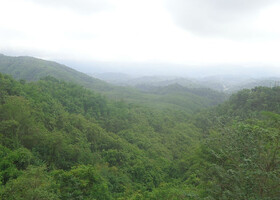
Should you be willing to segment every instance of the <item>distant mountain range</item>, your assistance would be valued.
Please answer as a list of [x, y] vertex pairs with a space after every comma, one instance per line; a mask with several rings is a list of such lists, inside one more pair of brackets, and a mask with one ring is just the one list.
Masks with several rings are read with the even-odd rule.
[[169, 76], [150, 76], [136, 77], [132, 77], [126, 74], [112, 73], [105, 73], [101, 74], [95, 74], [91, 76], [101, 79], [111, 84], [126, 86], [132, 86], [138, 88], [145, 88], [149, 86], [158, 87], [162, 87], [175, 84], [178, 84], [184, 87], [191, 88], [207, 88], [228, 93], [232, 93], [242, 89], [249, 89], [253, 88], [257, 86], [262, 86], [271, 87], [280, 84], [280, 77], [252, 78], [248, 76], [236, 75], [226, 75], [208, 76], [201, 78], [189, 78]]
[[[151, 107], [154, 108], [174, 108], [180, 110], [184, 109], [192, 112], [213, 105], [223, 102], [225, 100], [226, 96], [222, 93], [207, 89], [207, 95], [205, 95], [205, 88], [200, 88], [196, 85], [191, 88], [197, 88], [194, 90], [190, 90], [189, 87], [192, 83], [191, 81], [183, 79], [174, 81], [174, 79], [167, 80], [164, 78], [146, 77], [138, 79], [137, 82], [132, 80], [130, 84], [124, 84], [125, 86], [114, 85], [103, 80], [98, 79], [77, 71], [66, 66], [55, 62], [29, 57], [15, 57], [0, 55], [0, 72], [6, 74], [10, 75], [17, 79], [23, 79], [29, 81], [36, 81], [43, 77], [50, 76], [69, 82], [74, 82], [108, 97], [115, 100], [123, 100], [128, 102]], [[113, 73], [109, 76], [111, 80], [115, 79], [116, 83], [121, 79], [125, 81], [129, 79], [128, 76]]]
[[123, 86], [131, 86], [136, 87], [140, 85], [161, 86], [167, 86], [173, 84], [179, 84], [182, 86], [194, 88], [196, 87], [197, 88], [202, 87], [196, 83], [195, 84], [195, 79], [190, 79], [173, 76], [143, 76], [137, 77], [122, 73], [101, 73], [99, 74], [91, 74], [92, 77], [98, 78], [107, 82], [110, 83]]

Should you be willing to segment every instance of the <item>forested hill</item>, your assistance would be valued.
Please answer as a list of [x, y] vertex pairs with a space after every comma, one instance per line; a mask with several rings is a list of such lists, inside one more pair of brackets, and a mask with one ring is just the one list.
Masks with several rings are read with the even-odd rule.
[[[18, 82], [8, 76], [0, 74], [0, 187], [0, 194], [2, 199], [115, 199], [133, 199], [154, 197], [157, 199], [157, 192], [151, 193], [155, 189], [161, 187], [161, 184], [167, 183], [177, 176], [175, 168], [176, 164], [198, 139], [200, 135], [195, 127], [187, 122], [186, 113], [177, 111], [156, 111], [150, 108], [126, 104], [122, 102], [113, 102], [80, 86], [48, 77], [37, 82], [25, 83], [24, 81]], [[175, 190], [172, 194], [177, 195]]]
[[113, 101], [73, 83], [69, 83], [50, 77], [34, 82], [17, 81], [6, 75], [0, 74], [0, 199], [7, 200], [44, 199], [74, 200], [79, 199], [98, 199], [102, 200], [119, 199], [143, 200], [148, 199], [188, 199], [192, 200], [207, 199], [229, 200], [240, 199], [278, 200], [280, 195], [280, 128], [279, 104], [280, 100], [280, 87], [270, 88], [258, 88], [240, 91], [223, 104], [192, 116], [184, 110], [165, 110], [153, 109], [120, 101]]
[[[194, 124], [201, 129], [199, 132], [203, 134], [205, 138], [198, 149], [194, 157], [188, 158], [185, 164], [192, 170], [187, 170], [186, 177], [191, 176], [198, 178], [204, 187], [208, 186], [208, 191], [206, 196], [210, 196], [214, 199], [246, 199], [277, 200], [280, 196], [280, 132], [280, 87], [275, 87], [271, 88], [265, 87], [257, 87], [250, 90], [242, 90], [231, 96], [229, 100], [223, 104], [204, 112], [198, 114], [194, 119]], [[207, 170], [200, 170], [205, 167]]]
[[19, 80], [21, 79], [29, 81], [35, 81], [47, 76], [51, 76], [65, 81], [74, 82], [83, 86], [87, 88], [90, 88], [97, 91], [105, 91], [110, 90], [114, 87], [104, 81], [91, 77], [83, 73], [77, 71], [64, 65], [54, 62], [36, 58], [24, 56], [16, 57], [6, 56], [0, 53], [0, 72], [6, 74], [12, 75], [15, 79]]
[[[224, 101], [227, 97], [222, 93], [216, 92], [212, 90], [208, 90], [208, 95], [205, 95], [205, 89], [196, 89], [197, 92], [193, 92], [189, 90], [182, 90], [179, 92], [170, 94], [168, 93], [159, 93], [154, 91], [147, 93], [136, 88], [128, 87], [115, 86], [72, 69], [66, 66], [53, 62], [30, 57], [13, 57], [5, 56], [0, 54], [0, 73], [8, 74], [19, 80], [35, 81], [45, 77], [50, 76], [57, 78], [57, 79], [75, 83], [83, 86], [96, 92], [98, 92], [106, 96], [111, 99], [118, 100], [123, 100], [130, 103], [134, 103], [144, 105], [152, 108], [165, 109], [170, 108], [180, 110], [185, 110], [192, 113], [207, 107], [218, 104]], [[166, 89], [172, 90], [169, 85]]]

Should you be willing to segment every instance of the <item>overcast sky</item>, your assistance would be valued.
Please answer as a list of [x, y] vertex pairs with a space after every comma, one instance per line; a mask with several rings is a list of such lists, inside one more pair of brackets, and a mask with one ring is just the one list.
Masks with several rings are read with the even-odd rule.
[[49, 59], [92, 63], [96, 62], [127, 63], [162, 63], [188, 65], [243, 64], [269, 65], [278, 68], [280, 61], [280, 27], [279, 23], [280, 17], [280, 0], [275, 0], [0, 0], [0, 53], [15, 55], [27, 55]]

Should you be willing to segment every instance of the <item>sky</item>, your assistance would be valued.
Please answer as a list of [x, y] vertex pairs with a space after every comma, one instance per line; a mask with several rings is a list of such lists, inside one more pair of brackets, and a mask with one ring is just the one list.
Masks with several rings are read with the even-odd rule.
[[280, 27], [279, 23], [280, 17], [280, 0], [275, 0], [0, 0], [0, 53], [8, 55], [27, 55], [61, 62], [79, 69], [79, 62], [81, 70], [93, 72], [97, 62], [102, 69], [102, 63], [107, 63], [107, 71], [133, 70], [131, 68], [151, 71], [155, 62], [154, 71], [161, 71], [162, 67], [167, 74], [173, 73], [175, 68], [179, 74], [186, 69], [191, 69], [196, 66], [213, 67], [220, 69], [220, 66], [231, 68], [235, 67], [239, 69], [243, 66], [268, 68], [275, 72], [280, 72]]

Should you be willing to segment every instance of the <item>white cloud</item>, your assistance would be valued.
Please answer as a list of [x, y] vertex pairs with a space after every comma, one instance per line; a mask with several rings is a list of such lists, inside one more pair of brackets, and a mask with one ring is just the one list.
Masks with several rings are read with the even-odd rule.
[[[166, 6], [162, 0], [108, 0], [103, 6], [97, 6], [101, 1], [73, 0], [65, 1], [5, 0], [0, 2], [0, 51], [10, 52], [14, 51], [20, 53], [27, 52], [32, 56], [39, 56], [45, 58], [61, 60], [73, 59], [83, 61], [140, 62], [151, 62], [191, 64], [240, 63], [244, 62], [265, 63], [280, 63], [280, 59], [278, 55], [280, 43], [279, 35], [280, 31], [276, 21], [280, 18], [280, 7], [275, 5], [263, 5], [260, 0], [252, 8], [247, 4], [242, 7], [236, 7], [226, 4], [216, 4], [202, 8], [205, 12], [199, 13], [200, 9], [191, 11], [193, 22], [189, 19], [185, 19], [186, 15], [179, 12], [174, 16]], [[185, 24], [178, 26], [176, 22], [181, 19], [184, 23], [193, 23], [191, 29]], [[207, 19], [208, 14], [213, 14], [215, 10], [219, 13]], [[174, 0], [173, 4], [180, 7], [179, 0]], [[207, 30], [208, 23], [216, 29]], [[253, 36], [256, 32], [257, 36], [252, 39], [245, 39]], [[193, 1], [186, 0], [190, 3], [203, 1], [201, 0]], [[85, 7], [90, 8], [84, 12]], [[240, 15], [236, 18], [236, 12]]]
[[50, 7], [59, 8], [64, 8], [69, 9], [75, 12], [78, 12], [82, 14], [89, 14], [100, 11], [108, 9], [112, 8], [111, 7], [111, 6], [108, 1], [109, 0], [25, 0], [36, 4]]
[[267, 10], [272, 10], [276, 18], [269, 18], [270, 22], [276, 25], [280, 16], [279, 11], [279, 1], [275, 0], [265, 0], [267, 1], [259, 0], [207, 0], [165, 0], [167, 7], [176, 23], [185, 29], [195, 34], [203, 36], [222, 38], [237, 39], [237, 40], [244, 39], [246, 40], [262, 38], [266, 36], [267, 32], [264, 22], [268, 22], [267, 15], [271, 15]]

